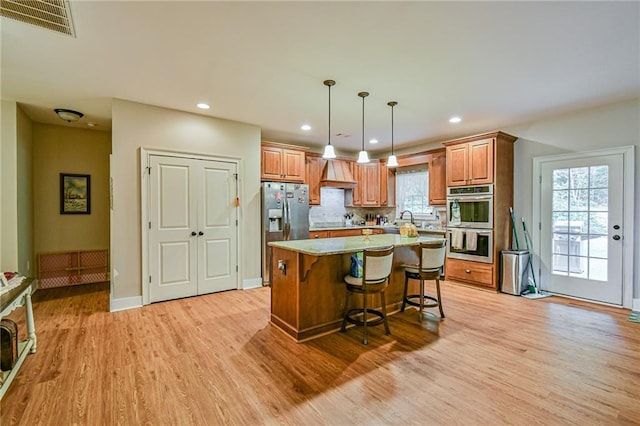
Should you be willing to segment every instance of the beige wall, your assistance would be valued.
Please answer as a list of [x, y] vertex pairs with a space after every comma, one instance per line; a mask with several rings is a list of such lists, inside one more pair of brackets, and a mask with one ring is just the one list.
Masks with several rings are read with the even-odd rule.
[[[34, 123], [33, 130], [34, 235], [34, 249], [36, 253], [72, 250], [109, 248], [109, 156], [111, 148], [111, 133], [99, 131], [73, 128], [62, 125], [55, 125]], [[60, 173], [91, 174], [91, 215], [60, 215]]]
[[19, 267], [18, 260], [18, 241], [17, 206], [17, 106], [14, 102], [2, 100], [1, 120], [0, 169], [1, 174], [0, 189], [0, 233], [0, 271], [18, 271]]
[[260, 278], [260, 128], [251, 125], [115, 99], [112, 104], [113, 148], [111, 174], [113, 181], [112, 246], [112, 299], [123, 299], [142, 295], [141, 258], [142, 245], [140, 224], [141, 218], [140, 190], [141, 186], [140, 148], [158, 149], [237, 158], [241, 159], [240, 168], [241, 201], [240, 212], [240, 243], [242, 247], [240, 266], [243, 280]]
[[36, 272], [34, 260], [34, 246], [33, 193], [33, 179], [32, 154], [33, 150], [32, 129], [33, 123], [22, 110], [18, 106], [16, 119], [17, 125], [17, 149], [16, 156], [17, 168], [16, 173], [17, 195], [17, 228], [19, 237], [17, 241], [18, 261], [18, 271], [22, 274], [28, 276], [34, 276]]

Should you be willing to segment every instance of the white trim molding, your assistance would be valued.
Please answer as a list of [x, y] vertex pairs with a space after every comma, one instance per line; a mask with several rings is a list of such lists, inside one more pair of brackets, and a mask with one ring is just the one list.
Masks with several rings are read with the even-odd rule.
[[640, 312], [640, 298], [635, 298], [634, 300], [633, 298], [632, 309], [633, 311]]
[[110, 299], [110, 312], [114, 312], [142, 307], [142, 296], [135, 296], [131, 297], [122, 298], [114, 299]]
[[259, 278], [248, 278], [243, 280], [242, 285], [242, 289], [245, 290], [258, 288], [262, 287], [262, 278], [258, 277]]

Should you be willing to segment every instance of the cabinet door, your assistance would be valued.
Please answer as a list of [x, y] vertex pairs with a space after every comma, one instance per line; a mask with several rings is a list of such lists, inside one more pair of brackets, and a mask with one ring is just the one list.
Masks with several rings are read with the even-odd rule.
[[282, 149], [283, 161], [283, 178], [288, 181], [295, 181], [304, 182], [305, 178], [305, 153], [301, 151], [290, 150], [288, 149]]
[[362, 202], [362, 206], [374, 207], [379, 205], [380, 189], [380, 181], [379, 164], [377, 161], [364, 164], [362, 168], [362, 179], [363, 185]]
[[486, 139], [468, 143], [469, 169], [468, 176], [469, 184], [473, 185], [480, 184], [488, 184], [493, 183], [493, 153], [494, 139]]
[[353, 206], [362, 206], [363, 188], [364, 184], [363, 179], [363, 168], [361, 164], [352, 161], [352, 172], [353, 176], [357, 183], [355, 187], [352, 191], [353, 191], [353, 195], [352, 199], [353, 203]]
[[320, 190], [320, 180], [325, 160], [318, 156], [313, 156], [307, 155], [305, 160], [306, 164], [306, 182], [309, 186], [309, 205], [321, 205]]
[[447, 186], [462, 186], [467, 185], [468, 173], [468, 148], [467, 144], [460, 144], [446, 147], [446, 154]]
[[261, 171], [262, 169], [261, 178], [263, 180], [283, 180], [283, 164], [282, 151], [280, 148], [272, 147], [262, 147], [261, 152]]
[[379, 172], [380, 176], [379, 183], [379, 206], [388, 206], [389, 197], [388, 196], [388, 169], [386, 161], [381, 160], [379, 164]]
[[441, 153], [432, 155], [429, 161], [429, 205], [446, 205], [446, 157], [445, 152]]

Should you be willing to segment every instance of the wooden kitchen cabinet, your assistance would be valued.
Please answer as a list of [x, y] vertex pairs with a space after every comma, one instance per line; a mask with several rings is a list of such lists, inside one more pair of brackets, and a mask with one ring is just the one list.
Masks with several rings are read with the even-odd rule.
[[495, 138], [490, 138], [473, 141], [449, 145], [446, 148], [446, 170], [447, 186], [461, 186], [487, 184], [493, 183], [494, 179], [494, 144]]
[[310, 231], [309, 239], [328, 238], [329, 236], [329, 231], [323, 230], [325, 231]]
[[307, 153], [305, 158], [306, 168], [306, 179], [305, 183], [307, 183], [309, 187], [309, 205], [321, 205], [321, 197], [320, 182], [324, 165], [326, 162], [320, 154], [311, 153]]
[[430, 155], [429, 162], [429, 205], [433, 206], [436, 205], [446, 205], [446, 191], [447, 187], [446, 178], [446, 150], [443, 149]]
[[261, 151], [261, 180], [266, 181], [304, 182], [306, 169], [305, 160], [305, 150], [308, 148], [299, 147], [292, 145], [278, 144], [270, 142], [262, 142]]
[[355, 162], [351, 162], [351, 169], [353, 176], [357, 183], [350, 196], [346, 198], [344, 205], [358, 207], [384, 207], [388, 206], [390, 201], [389, 188], [389, 172], [385, 160], [373, 160], [368, 163], [362, 164]]
[[457, 186], [493, 184], [493, 225], [491, 230], [493, 238], [493, 263], [485, 263], [447, 257], [446, 266], [446, 278], [450, 280], [492, 289], [497, 291], [499, 287], [499, 270], [501, 251], [511, 249], [512, 230], [509, 209], [513, 205], [514, 143], [517, 137], [498, 131], [444, 142], [446, 149], [446, 180], [448, 186]]
[[451, 280], [460, 281], [465, 283], [474, 284], [487, 287], [494, 287], [494, 268], [493, 264], [482, 263], [457, 259], [447, 258], [445, 270], [447, 280]]

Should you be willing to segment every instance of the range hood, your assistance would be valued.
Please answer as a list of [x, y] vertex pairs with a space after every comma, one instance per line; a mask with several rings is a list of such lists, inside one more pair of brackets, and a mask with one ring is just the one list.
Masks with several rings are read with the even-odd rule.
[[328, 187], [348, 189], [356, 188], [355, 187], [357, 183], [354, 178], [347, 163], [341, 160], [327, 160], [322, 172], [320, 183], [320, 187]]

